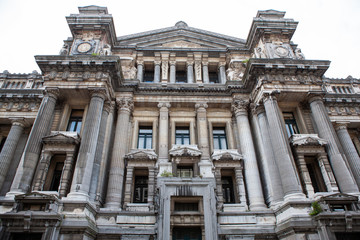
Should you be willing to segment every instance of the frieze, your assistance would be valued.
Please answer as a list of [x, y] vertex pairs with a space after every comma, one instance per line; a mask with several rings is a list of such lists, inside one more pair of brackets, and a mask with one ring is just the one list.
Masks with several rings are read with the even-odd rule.
[[219, 161], [231, 160], [235, 161], [239, 161], [244, 158], [243, 157], [241, 154], [240, 155], [236, 149], [227, 149], [225, 150], [214, 150], [214, 152], [211, 157], [213, 161], [214, 160]]
[[95, 72], [86, 70], [83, 72], [64, 71], [60, 71], [52, 70], [50, 71], [44, 75], [44, 80], [47, 81], [53, 80], [58, 81], [107, 81], [110, 77], [108, 72], [99, 71]]
[[359, 105], [354, 103], [350, 104], [338, 103], [340, 104], [326, 104], [326, 108], [328, 112], [329, 115], [334, 116], [359, 116], [360, 114], [360, 107], [357, 106]]
[[41, 99], [31, 100], [15, 98], [5, 98], [7, 99], [0, 100], [0, 111], [16, 111], [25, 112], [38, 111], [39, 108], [41, 103]]
[[293, 134], [290, 139], [291, 143], [293, 146], [308, 145], [317, 145], [322, 146], [327, 144], [327, 141], [317, 136], [319, 135], [315, 134]]

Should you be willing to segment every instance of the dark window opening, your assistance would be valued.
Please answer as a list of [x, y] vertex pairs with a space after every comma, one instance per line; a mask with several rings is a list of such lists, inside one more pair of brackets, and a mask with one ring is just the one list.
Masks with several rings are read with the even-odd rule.
[[133, 203], [147, 203], [148, 191], [148, 177], [146, 176], [135, 176], [134, 191]]
[[227, 149], [227, 142], [225, 128], [221, 127], [216, 127], [218, 128], [213, 128], [213, 137], [214, 149]]
[[223, 176], [221, 179], [222, 184], [222, 188], [223, 196], [224, 203], [235, 203], [234, 191], [234, 187], [232, 177], [230, 176]]
[[306, 159], [306, 165], [309, 173], [313, 188], [315, 193], [318, 192], [326, 192], [326, 188], [321, 172], [320, 167], [319, 167], [316, 159]]
[[209, 83], [214, 83], [212, 84], [216, 83], [219, 83], [219, 78], [217, 72], [209, 72]]
[[40, 233], [13, 233], [12, 232], [10, 240], [11, 239], [12, 240], [40, 240], [42, 239], [42, 235], [44, 234]]
[[186, 71], [183, 71], [180, 70], [176, 71], [176, 83], [186, 83], [187, 81], [187, 75]]
[[3, 148], [6, 141], [6, 137], [3, 137], [0, 143], [0, 152], [2, 151], [2, 147]]
[[72, 110], [71, 113], [67, 128], [67, 131], [75, 132], [80, 133], [82, 124], [83, 115], [84, 111], [82, 110]]
[[189, 145], [190, 143], [190, 132], [188, 127], [176, 127], [175, 134], [175, 144], [180, 145]]
[[174, 211], [191, 211], [195, 212], [194, 211], [198, 212], [199, 210], [199, 203], [197, 202], [175, 202], [174, 207]]
[[141, 127], [139, 128], [138, 139], [138, 149], [151, 149], [152, 147], [152, 127], [148, 126], [150, 127]]
[[192, 227], [182, 227], [177, 228], [173, 228], [172, 232], [173, 238], [172, 236], [172, 240], [201, 240], [202, 238], [202, 231], [200, 227], [196, 228]]
[[188, 178], [192, 178], [193, 176], [193, 167], [191, 166], [178, 166], [177, 169], [177, 177]]
[[330, 204], [330, 207], [331, 211], [337, 212], [352, 211], [352, 209], [351, 204]]
[[57, 154], [59, 155], [54, 155], [51, 160], [50, 163], [48, 170], [46, 179], [43, 190], [46, 191], [58, 191], [59, 189], [61, 179], [62, 175], [62, 171], [64, 166], [64, 162], [66, 157], [66, 155], [62, 154]]
[[64, 162], [57, 162], [54, 170], [52, 179], [51, 184], [49, 190], [50, 191], [58, 191], [58, 190], [60, 183], [62, 172], [64, 164]]
[[293, 113], [289, 112], [284, 112], [283, 114], [285, 122], [286, 129], [288, 136], [289, 137], [290, 137], [294, 134], [298, 134], [300, 133], [296, 123], [296, 121]]
[[154, 80], [154, 71], [150, 71], [146, 70], [144, 73], [143, 80], [143, 82], [153, 82]]

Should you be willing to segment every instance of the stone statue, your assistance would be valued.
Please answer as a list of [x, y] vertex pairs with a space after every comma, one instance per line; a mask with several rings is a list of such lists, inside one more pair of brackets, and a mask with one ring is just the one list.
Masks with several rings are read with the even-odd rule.
[[262, 47], [257, 47], [255, 50], [255, 54], [256, 58], [266, 58], [266, 56], [264, 52]]
[[305, 59], [305, 57], [300, 48], [296, 48], [295, 51], [295, 53], [296, 59], [300, 59], [301, 60]]
[[244, 74], [244, 65], [243, 63], [239, 61], [234, 61], [236, 62], [230, 62], [230, 65], [226, 72], [227, 78], [228, 80], [233, 81], [241, 80]]
[[133, 65], [130, 69], [130, 72], [129, 76], [130, 74], [130, 79], [135, 79], [137, 74], [137, 68], [134, 66]]
[[69, 51], [69, 45], [65, 43], [64, 43], [63, 47], [61, 49], [59, 54], [62, 55], [68, 55]]
[[105, 56], [111, 55], [111, 46], [109, 44], [105, 44], [103, 48], [100, 52], [100, 55]]

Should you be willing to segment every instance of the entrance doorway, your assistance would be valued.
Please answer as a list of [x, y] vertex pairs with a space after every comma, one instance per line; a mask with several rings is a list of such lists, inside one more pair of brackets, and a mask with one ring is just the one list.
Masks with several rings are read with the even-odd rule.
[[202, 232], [200, 227], [196, 228], [178, 227], [180, 228], [173, 228], [173, 240], [202, 240]]

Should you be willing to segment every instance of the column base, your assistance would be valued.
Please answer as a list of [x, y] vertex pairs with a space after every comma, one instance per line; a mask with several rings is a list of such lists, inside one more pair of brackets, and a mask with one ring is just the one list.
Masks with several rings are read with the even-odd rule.
[[108, 202], [110, 203], [106, 203], [104, 207], [106, 209], [117, 210], [121, 211], [122, 209], [120, 206], [120, 204], [116, 202]]
[[288, 194], [284, 196], [284, 201], [299, 200], [301, 200], [306, 199], [306, 195], [302, 193], [291, 193], [293, 194]]
[[266, 210], [267, 208], [267, 206], [265, 204], [261, 203], [256, 203], [254, 204], [250, 204], [249, 209], [250, 207], [250, 211], [255, 211]]
[[90, 201], [90, 196], [88, 194], [80, 192], [70, 192], [65, 199], [73, 200], [84, 201]]

